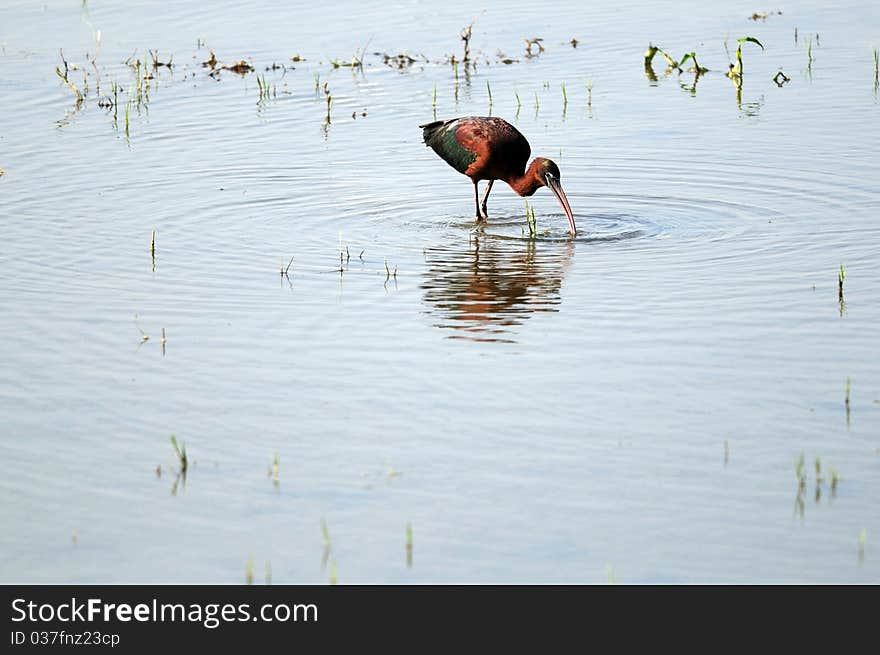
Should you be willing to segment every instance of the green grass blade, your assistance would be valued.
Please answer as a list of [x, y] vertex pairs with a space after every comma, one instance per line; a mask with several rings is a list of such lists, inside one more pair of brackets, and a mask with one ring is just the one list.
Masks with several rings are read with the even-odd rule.
[[751, 42], [756, 44], [760, 46], [763, 51], [764, 47], [756, 38], [749, 36], [738, 39], [738, 44], [741, 44], [747, 42]]

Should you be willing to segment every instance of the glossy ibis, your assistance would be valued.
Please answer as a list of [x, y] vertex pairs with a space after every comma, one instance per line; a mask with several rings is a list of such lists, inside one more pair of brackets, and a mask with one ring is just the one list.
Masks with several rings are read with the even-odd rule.
[[[560, 172], [558, 166], [548, 158], [536, 157], [526, 169], [531, 150], [528, 141], [514, 126], [499, 117], [462, 117], [422, 124], [424, 143], [433, 149], [438, 155], [459, 172], [469, 177], [473, 181], [477, 223], [488, 219], [487, 204], [489, 193], [495, 180], [504, 180], [519, 196], [531, 196], [540, 186], [547, 186], [556, 196], [567, 216], [571, 235], [576, 236], [575, 221], [569, 204], [560, 183]], [[480, 203], [478, 184], [482, 180], [488, 181], [484, 196]]]

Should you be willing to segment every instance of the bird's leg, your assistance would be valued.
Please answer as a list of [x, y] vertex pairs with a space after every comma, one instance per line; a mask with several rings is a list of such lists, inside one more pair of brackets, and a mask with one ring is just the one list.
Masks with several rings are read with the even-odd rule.
[[478, 180], [473, 181], [474, 186], [474, 190], [476, 209], [476, 222], [479, 223], [486, 219], [481, 212], [479, 193], [478, 184]]
[[487, 206], [488, 197], [492, 187], [494, 180], [490, 179], [487, 184], [481, 205], [481, 215], [484, 221], [488, 219]]

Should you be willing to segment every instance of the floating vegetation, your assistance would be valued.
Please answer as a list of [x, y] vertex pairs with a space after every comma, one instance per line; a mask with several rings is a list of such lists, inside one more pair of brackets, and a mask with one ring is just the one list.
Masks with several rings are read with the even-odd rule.
[[[541, 42], [545, 39], [538, 37], [537, 38], [525, 39], [526, 49], [526, 58], [531, 58], [536, 57], [543, 53], [545, 49]], [[537, 51], [533, 51], [532, 47], [537, 47]]]
[[572, 38], [569, 43], [573, 48], [577, 48], [577, 47], [579, 43], [578, 39], [574, 38]]
[[246, 564], [245, 577], [245, 581], [247, 585], [252, 585], [254, 580], [254, 563], [253, 556], [249, 554]]
[[413, 560], [413, 536], [411, 523], [407, 522], [406, 527], [406, 542], [405, 546], [406, 554], [406, 562], [407, 568], [411, 568]]
[[607, 563], [606, 568], [606, 576], [607, 584], [612, 585], [616, 585], [617, 581], [615, 573], [612, 565]]
[[273, 485], [278, 486], [280, 481], [280, 455], [276, 452], [274, 455], [273, 460], [269, 468], [267, 473], [267, 477], [271, 478]]
[[363, 67], [366, 50], [369, 43], [361, 49], [360, 54], [357, 51], [353, 54], [351, 59], [347, 61], [340, 61], [337, 59], [332, 60], [330, 63], [333, 68], [348, 67], [355, 69], [362, 69]]
[[[813, 466], [815, 478], [814, 499], [816, 503], [821, 502], [823, 486], [828, 482], [831, 498], [835, 499], [840, 479], [840, 475], [835, 467], [829, 467], [828, 472], [829, 480], [824, 476], [821, 458], [816, 455]], [[805, 506], [804, 499], [807, 483], [807, 476], [803, 451], [795, 462], [795, 470], [798, 486], [795, 501], [795, 514], [803, 518]]]
[[801, 452], [800, 456], [795, 462], [795, 471], [799, 489], [803, 489], [806, 485], [805, 462], [805, 457], [803, 452]]
[[396, 264], [392, 272], [390, 269], [386, 258], [385, 257], [384, 264], [386, 275], [385, 282], [387, 282], [390, 278], [394, 278], [396, 282], [398, 268]]
[[790, 78], [781, 70], [774, 76], [773, 80], [777, 85], [778, 87], [782, 87], [786, 83], [790, 81]]
[[769, 12], [756, 12], [747, 18], [753, 21], [757, 22], [759, 20], [766, 21], [767, 17], [774, 15], [782, 15], [782, 11], [778, 11], [774, 12], [773, 11]]
[[254, 68], [251, 64], [244, 60], [240, 60], [232, 65], [226, 66], [220, 66], [224, 70], [228, 70], [232, 72], [243, 76], [244, 75], [254, 70]]
[[844, 282], [846, 278], [846, 269], [845, 267], [841, 262], [838, 273], [838, 295], [839, 311], [841, 318], [844, 314], [846, 309], [846, 304], [844, 296]]
[[328, 548], [331, 546], [331, 540], [328, 528], [326, 522], [322, 517], [321, 522], [321, 526], [323, 541], [323, 545]]
[[163, 62], [159, 61], [158, 54], [158, 49], [155, 53], [151, 50], [148, 50], [148, 54], [149, 54], [152, 60], [152, 65], [154, 70], [160, 67], [165, 67], [169, 69], [173, 68], [173, 54], [167, 62]]
[[125, 121], [125, 131], [126, 137], [130, 137], [129, 126], [129, 117], [131, 105], [131, 95], [129, 92], [129, 99], [126, 105], [125, 113], [124, 117]]
[[326, 81], [323, 86], [323, 90], [325, 97], [327, 114], [326, 112], [326, 122], [330, 124], [330, 111], [332, 103], [332, 96], [329, 90], [329, 85]]
[[[185, 488], [187, 475], [189, 467], [189, 462], [184, 444], [182, 442], [179, 447], [175, 435], [171, 435], [170, 439], [176, 455], [178, 459], [179, 467], [170, 491], [172, 497], [177, 495], [178, 486], [182, 483]], [[157, 477], [161, 477], [161, 468], [157, 466]]]
[[487, 79], [486, 83], [488, 96], [489, 106], [489, 115], [491, 115], [492, 109], [492, 103], [493, 105], [492, 98], [491, 87], [489, 82]]
[[325, 569], [331, 553], [332, 545], [330, 534], [325, 520], [322, 517], [321, 522], [321, 527], [323, 543], [321, 567], [322, 572]]
[[727, 76], [733, 80], [739, 87], [742, 83], [743, 67], [742, 53], [741, 49], [743, 44], [749, 42], [757, 44], [764, 50], [763, 45], [754, 37], [749, 36], [738, 39], [738, 45], [736, 53], [736, 63], [730, 63]]
[[644, 61], [646, 68], [651, 67], [653, 59], [658, 52], [667, 61], [667, 73], [671, 71], [679, 68], [679, 63], [675, 61], [672, 57], [659, 47], [650, 43], [644, 54]]
[[472, 32], [473, 22], [461, 30], [460, 37], [464, 44], [464, 49], [463, 60], [466, 69], [470, 62], [470, 40], [472, 37]]
[[408, 68], [417, 61], [416, 59], [407, 54], [403, 53], [402, 54], [394, 55], [383, 54], [383, 63], [388, 66], [400, 70], [404, 70]]
[[59, 51], [64, 68], [63, 73], [60, 67], [55, 68], [56, 73], [68, 87], [77, 97], [76, 104], [77, 108], [81, 105], [84, 99], [84, 96], [69, 77], [69, 73], [71, 69], [67, 61], [64, 57], [62, 49]]
[[256, 79], [259, 93], [259, 98], [258, 103], [261, 103], [268, 94], [268, 87], [264, 82], [265, 76], [256, 75]]
[[592, 80], [588, 80], [586, 84], [587, 94], [588, 99], [587, 100], [587, 104], [588, 108], [592, 108], [592, 94], [593, 84]]
[[704, 67], [700, 66], [697, 60], [695, 52], [691, 52], [684, 55], [678, 64], [679, 68], [683, 66], [688, 60], [693, 60], [693, 66], [687, 70], [689, 72], [694, 72], [698, 76], [708, 72], [709, 69]]
[[[692, 96], [696, 96], [696, 88], [700, 78], [705, 73], [710, 69], [700, 66], [697, 60], [695, 51], [685, 54], [678, 65], [679, 76], [682, 71], [681, 67], [689, 60], [693, 60], [693, 65], [688, 70], [688, 72], [694, 72], [694, 77], [689, 87], [680, 81], [681, 87], [689, 92]], [[667, 70], [667, 74], [671, 71]]]
[[113, 99], [112, 104], [114, 115], [113, 119], [114, 121], [114, 129], [118, 120], [118, 100], [119, 86], [114, 80], [112, 83]]
[[812, 53], [812, 45], [813, 37], [812, 33], [809, 37], [807, 45], [807, 52], [808, 62], [807, 69], [808, 73], [811, 73], [813, 60]]
[[211, 49], [209, 58], [201, 63], [201, 67], [206, 67], [212, 69], [212, 70], [216, 68], [218, 61], [214, 53]]
[[805, 457], [803, 451], [795, 463], [795, 471], [798, 484], [794, 508], [794, 514], [803, 518], [805, 506], [803, 496], [806, 486], [806, 475], [804, 469]]
[[874, 61], [874, 93], [877, 94], [880, 87], [880, 51], [876, 48], [872, 49]]
[[347, 263], [350, 258], [346, 256], [348, 252], [348, 248], [347, 245], [343, 251], [342, 233], [340, 230], [339, 235], [339, 267], [338, 271], [341, 275], [344, 271], [344, 263]]
[[291, 256], [286, 266], [282, 263], [280, 270], [280, 275], [283, 277], [288, 277], [288, 273], [294, 259], [294, 256]]
[[139, 325], [138, 320], [138, 316], [139, 315], [135, 314], [134, 319], [136, 328], [141, 332], [141, 344], [150, 340], [150, 336], [143, 331]]
[[179, 445], [174, 435], [172, 433], [170, 440], [180, 465], [180, 472], [185, 475], [188, 469], [189, 464], [184, 441]]
[[327, 138], [329, 127], [331, 123], [331, 108], [333, 99], [329, 90], [329, 86], [328, 82], [324, 82], [323, 89], [326, 105], [326, 113], [322, 128], [325, 140]]
[[846, 379], [845, 392], [845, 409], [846, 425], [848, 430], [850, 427], [850, 420], [851, 416], [850, 405], [851, 380], [848, 375]]
[[658, 46], [656, 46], [650, 43], [644, 54], [644, 68], [647, 79], [651, 82], [657, 82], [657, 77], [652, 64], [653, 60], [658, 52], [664, 58], [667, 64], [664, 74], [668, 76], [675, 70], [680, 70], [679, 63]]
[[536, 216], [535, 213], [534, 208], [526, 199], [525, 204], [526, 220], [529, 232], [529, 237], [533, 238], [537, 236]]

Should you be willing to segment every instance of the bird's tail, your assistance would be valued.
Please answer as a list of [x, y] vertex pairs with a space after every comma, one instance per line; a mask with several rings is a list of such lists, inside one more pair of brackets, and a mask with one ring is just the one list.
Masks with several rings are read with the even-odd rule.
[[423, 139], [426, 145], [430, 145], [433, 138], [444, 126], [450, 122], [449, 120], [441, 120], [424, 124], [419, 126], [423, 131]]

